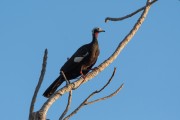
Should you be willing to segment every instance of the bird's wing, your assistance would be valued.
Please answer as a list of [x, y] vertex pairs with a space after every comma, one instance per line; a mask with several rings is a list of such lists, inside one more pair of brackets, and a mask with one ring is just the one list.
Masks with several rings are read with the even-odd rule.
[[89, 54], [88, 50], [87, 52], [83, 51], [82, 53], [74, 57], [74, 62], [77, 63], [81, 62], [85, 57], [89, 55]]
[[77, 50], [73, 55], [71, 58], [72, 58], [75, 63], [80, 63], [85, 57], [89, 55], [88, 46], [88, 44], [84, 45]]
[[73, 69], [74, 69], [79, 66], [81, 62], [85, 57], [89, 55], [88, 48], [88, 44], [82, 46], [71, 56], [70, 60], [69, 58], [67, 62], [66, 60], [66, 63], [62, 66], [61, 70], [65, 72], [70, 71]]

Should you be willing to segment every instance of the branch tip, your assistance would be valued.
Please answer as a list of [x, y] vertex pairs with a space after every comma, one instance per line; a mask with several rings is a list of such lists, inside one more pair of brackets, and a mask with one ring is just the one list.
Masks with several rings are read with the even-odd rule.
[[31, 120], [33, 117], [34, 106], [36, 101], [36, 98], [40, 88], [43, 81], [44, 76], [45, 74], [47, 61], [47, 57], [48, 51], [46, 47], [44, 54], [42, 66], [41, 72], [38, 83], [35, 89], [31, 102], [29, 114], [29, 120]]
[[147, 4], [134, 12], [125, 16], [118, 18], [113, 18], [109, 17], [105, 18], [105, 23], [107, 23], [109, 21], [120, 21], [131, 17], [141, 11], [145, 9], [147, 7], [145, 6], [151, 5], [157, 1], [159, 0], [148, 1], [148, 0], [147, 1]]

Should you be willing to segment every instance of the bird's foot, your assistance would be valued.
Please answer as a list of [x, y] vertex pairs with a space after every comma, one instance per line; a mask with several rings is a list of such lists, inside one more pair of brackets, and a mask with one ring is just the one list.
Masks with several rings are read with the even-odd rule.
[[95, 68], [90, 68], [87, 70], [91, 70], [91, 71], [99, 68], [97, 67], [93, 67]]
[[94, 70], [99, 68], [97, 67], [93, 67], [95, 68], [91, 68], [91, 70]]
[[84, 80], [86, 77], [83, 73], [84, 72], [80, 71], [81, 76]]
[[86, 76], [84, 75], [80, 76], [85, 80]]
[[84, 75], [80, 76], [83, 78], [82, 83], [81, 81], [80, 86], [83, 82], [84, 83], [86, 76]]

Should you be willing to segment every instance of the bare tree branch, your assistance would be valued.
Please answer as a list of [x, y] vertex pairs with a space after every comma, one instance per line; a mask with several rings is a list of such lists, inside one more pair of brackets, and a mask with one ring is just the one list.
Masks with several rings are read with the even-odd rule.
[[114, 70], [109, 80], [108, 81], [100, 90], [96, 91], [96, 93], [98, 93], [105, 89], [109, 84], [112, 80], [113, 76], [114, 77], [116, 70], [116, 68], [114, 68]]
[[[115, 18], [107, 17], [105, 20], [105, 22], [112, 21], [120, 21], [128, 18], [131, 17], [141, 11], [145, 9], [146, 6], [145, 6], [141, 8], [132, 13], [125, 16], [119, 18]], [[151, 5], [157, 1], [158, 0], [153, 0], [153, 1], [148, 3], [148, 5]]]
[[85, 105], [94, 104], [95, 102], [99, 102], [100, 101], [105, 100], [114, 96], [123, 88], [124, 84], [125, 83], [121, 84], [121, 85], [116, 91], [109, 95], [98, 99], [96, 100], [91, 101], [86, 103]]
[[32, 116], [36, 115], [33, 113], [34, 109], [34, 103], [35, 105], [37, 95], [43, 81], [43, 80], [45, 73], [46, 69], [47, 59], [48, 50], [46, 49], [45, 48], [44, 54], [42, 68], [38, 83], [34, 92], [34, 94], [31, 102], [29, 114], [29, 120], [33, 120], [35, 118]]
[[68, 81], [63, 71], [61, 71], [61, 73], [63, 76], [66, 82], [66, 85], [70, 84], [70, 83], [69, 79]]
[[[62, 120], [63, 118], [67, 113], [70, 107], [70, 106], [72, 99], [72, 89], [69, 93], [67, 106], [66, 107], [64, 111], [60, 117], [59, 120]], [[69, 79], [68, 81], [63, 71], [61, 71], [62, 74], [66, 81], [66, 85], [70, 84], [70, 83]]]
[[72, 90], [69, 92], [68, 101], [66, 108], [60, 117], [59, 120], [62, 120], [63, 118], [67, 113], [70, 107], [70, 106], [72, 99]]
[[[83, 106], [88, 105], [89, 102], [88, 101], [92, 96], [98, 93], [99, 93], [107, 87], [112, 80], [113, 76], [114, 77], [116, 70], [116, 68], [114, 68], [114, 70], [110, 78], [106, 84], [99, 90], [97, 90], [90, 94], [78, 107], [71, 113], [66, 117], [65, 116], [64, 120], [67, 120], [79, 111]], [[94, 101], [94, 103], [95, 103], [95, 102]]]

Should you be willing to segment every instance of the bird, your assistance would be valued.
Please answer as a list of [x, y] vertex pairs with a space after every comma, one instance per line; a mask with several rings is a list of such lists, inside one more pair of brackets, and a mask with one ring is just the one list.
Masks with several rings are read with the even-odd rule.
[[[83, 76], [81, 77], [85, 78], [85, 76], [92, 68], [96, 62], [98, 58], [100, 52], [98, 42], [98, 34], [102, 32], [104, 32], [106, 31], [98, 27], [94, 27], [92, 31], [92, 41], [89, 43], [82, 46], [69, 58], [67, 60], [63, 66], [62, 66], [60, 70], [60, 74], [51, 85], [47, 88], [43, 94], [44, 97], [49, 98], [65, 80], [71, 80], [76, 78], [80, 76]], [[65, 75], [66, 79], [64, 78], [64, 77], [61, 71], [63, 71], [64, 75]]]

